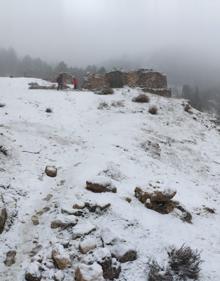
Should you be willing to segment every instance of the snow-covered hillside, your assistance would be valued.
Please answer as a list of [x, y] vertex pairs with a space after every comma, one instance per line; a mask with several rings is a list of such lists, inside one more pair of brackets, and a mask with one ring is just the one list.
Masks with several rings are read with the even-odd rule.
[[[3, 152], [0, 152], [0, 190], [8, 215], [4, 231], [0, 236], [0, 281], [25, 281], [25, 272], [39, 270], [40, 275], [32, 280], [74, 280], [76, 267], [91, 263], [104, 253], [123, 252], [124, 247], [137, 252], [137, 260], [121, 263], [121, 273], [119, 277], [120, 281], [147, 280], [149, 259], [155, 259], [162, 265], [167, 263], [167, 251], [171, 246], [180, 247], [184, 244], [200, 251], [203, 262], [201, 266], [200, 280], [220, 281], [220, 241], [220, 134], [209, 116], [193, 109], [193, 115], [184, 111], [183, 100], [161, 97], [148, 94], [151, 102], [142, 104], [132, 102], [132, 98], [139, 94], [139, 90], [126, 88], [115, 91], [113, 95], [101, 96], [91, 92], [43, 90], [28, 90], [28, 83], [35, 80], [31, 79], [0, 78], [0, 142]], [[144, 206], [135, 196], [134, 191], [136, 187], [146, 189], [150, 187], [159, 190], [170, 189], [178, 191], [175, 198], [192, 216], [192, 223], [183, 222], [177, 210], [167, 214], [161, 214]], [[86, 181], [101, 183], [107, 181], [117, 188], [117, 192], [94, 193], [86, 189]], [[70, 260], [68, 267], [62, 270], [56, 268], [51, 258], [52, 252], [57, 250], [60, 256]], [[94, 211], [90, 208], [78, 209], [86, 202], [90, 202], [90, 206], [112, 204], [105, 210]], [[15, 263], [10, 266], [5, 266], [6, 252], [16, 251]], [[53, 178], [47, 176], [44, 171], [47, 164], [58, 168], [57, 176]], [[80, 253], [78, 245], [83, 242], [95, 249], [86, 254]], [[63, 227], [51, 228], [51, 222], [59, 220], [67, 225]], [[158, 115], [152, 115], [147, 111], [151, 105], [157, 105]], [[97, 263], [92, 270], [98, 274], [100, 267]], [[52, 109], [51, 113], [44, 112], [48, 108]]]

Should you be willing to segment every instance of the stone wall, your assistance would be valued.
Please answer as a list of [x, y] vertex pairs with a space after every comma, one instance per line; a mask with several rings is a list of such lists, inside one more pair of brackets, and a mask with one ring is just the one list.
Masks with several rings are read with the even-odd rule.
[[88, 76], [83, 85], [83, 88], [91, 90], [99, 90], [105, 88], [122, 88], [123, 86], [136, 87], [142, 88], [144, 91], [164, 96], [171, 96], [171, 91], [167, 87], [167, 79], [166, 75], [162, 74], [162, 73], [150, 70], [140, 69], [141, 70], [128, 72], [114, 71], [104, 74], [93, 74]]

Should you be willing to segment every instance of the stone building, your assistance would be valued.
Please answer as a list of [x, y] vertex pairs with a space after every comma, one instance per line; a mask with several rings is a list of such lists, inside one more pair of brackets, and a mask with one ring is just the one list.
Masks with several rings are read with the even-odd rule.
[[159, 72], [143, 69], [139, 69], [141, 70], [126, 72], [118, 71], [114, 71], [104, 74], [92, 74], [88, 76], [83, 85], [83, 88], [95, 91], [100, 90], [104, 88], [121, 88], [125, 86], [133, 87], [140, 87], [143, 91], [148, 92], [159, 95], [171, 97], [171, 92], [168, 88], [167, 83], [167, 76]]

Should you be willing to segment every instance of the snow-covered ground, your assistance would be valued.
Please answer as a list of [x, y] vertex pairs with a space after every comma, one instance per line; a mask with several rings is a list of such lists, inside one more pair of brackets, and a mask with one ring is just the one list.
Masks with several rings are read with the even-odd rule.
[[[53, 280], [56, 271], [50, 262], [51, 252], [55, 244], [69, 244], [66, 250], [73, 260], [73, 266], [63, 271], [66, 281], [74, 280], [74, 270], [79, 262], [76, 258], [79, 240], [73, 238], [74, 231], [87, 230], [93, 226], [96, 230], [89, 235], [99, 243], [99, 239], [102, 235], [110, 238], [116, 236], [120, 243], [137, 250], [138, 260], [122, 264], [122, 270], [119, 280], [142, 281], [147, 280], [148, 267], [147, 262], [152, 258], [163, 264], [167, 259], [166, 251], [171, 246], [179, 247], [183, 244], [199, 250], [203, 261], [200, 280], [220, 281], [220, 203], [220, 133], [211, 121], [212, 117], [194, 110], [192, 115], [184, 111], [183, 100], [161, 97], [149, 94], [150, 104], [140, 104], [132, 102], [132, 98], [139, 93], [138, 89], [117, 89], [113, 95], [103, 96], [84, 91], [28, 90], [28, 83], [32, 81], [44, 83], [38, 79], [12, 78], [0, 78], [0, 103], [4, 103], [5, 107], [0, 107], [0, 144], [8, 149], [8, 156], [0, 153], [0, 192], [4, 197], [9, 216], [5, 231], [0, 236], [0, 281], [24, 280], [24, 274], [32, 259], [30, 252], [37, 244], [40, 249], [39, 253], [45, 260], [44, 280]], [[193, 215], [192, 224], [181, 221], [175, 212], [163, 215], [146, 208], [134, 197], [134, 188], [139, 187], [149, 187], [150, 185], [177, 191], [176, 199]], [[70, 219], [71, 215], [61, 214], [62, 209], [71, 211], [74, 203], [89, 202], [100, 204], [110, 203], [111, 207], [107, 212], [101, 215], [92, 214], [86, 217], [80, 217], [77, 226], [59, 231], [50, 227], [51, 222], [60, 216]], [[95, 194], [85, 189], [87, 180], [104, 180], [110, 180], [117, 189], [117, 193], [109, 193]], [[10, 250], [16, 250], [16, 263], [9, 267], [4, 264], [6, 253]], [[57, 177], [51, 178], [45, 175], [44, 170], [47, 165], [57, 166], [58, 170]], [[148, 110], [151, 105], [158, 106], [158, 115], [149, 115]], [[39, 225], [33, 225], [31, 218], [37, 214], [39, 221]], [[214, 214], [207, 212], [205, 207], [216, 209]], [[51, 108], [53, 113], [45, 113], [46, 108]], [[129, 204], [126, 200], [127, 196], [132, 199]]]

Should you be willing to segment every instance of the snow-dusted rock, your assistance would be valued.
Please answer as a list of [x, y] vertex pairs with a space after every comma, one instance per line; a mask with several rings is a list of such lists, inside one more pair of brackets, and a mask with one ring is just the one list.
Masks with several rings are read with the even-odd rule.
[[103, 177], [98, 177], [93, 179], [92, 179], [86, 182], [86, 189], [91, 191], [95, 193], [111, 192], [116, 193], [117, 191], [116, 187], [113, 186], [112, 182]]
[[54, 274], [54, 280], [57, 281], [63, 281], [65, 277], [64, 273], [62, 273], [64, 272], [60, 270], [58, 271]]
[[75, 276], [75, 280], [78, 281], [104, 281], [102, 268], [99, 264], [95, 263], [92, 265], [87, 265], [83, 264], [79, 265], [76, 271]]
[[61, 228], [63, 229], [75, 226], [77, 224], [78, 220], [76, 217], [71, 215], [71, 217], [68, 216], [68, 217], [64, 215], [59, 215], [56, 219], [51, 222], [51, 227], [52, 229]]
[[0, 193], [0, 235], [4, 230], [5, 224], [7, 219], [7, 215], [8, 217], [6, 207], [4, 203], [3, 197]]
[[40, 264], [38, 262], [34, 262], [30, 264], [26, 271], [25, 276], [25, 280], [28, 281], [40, 281], [42, 276], [40, 271], [39, 270]]
[[88, 238], [86, 239], [79, 244], [79, 249], [82, 254], [85, 254], [90, 251], [96, 248], [97, 244], [95, 239], [91, 238]]
[[4, 263], [6, 266], [10, 266], [13, 265], [16, 261], [15, 262], [16, 255], [16, 251], [12, 250], [13, 251], [8, 251], [6, 255], [6, 259], [5, 259]]
[[102, 229], [101, 234], [102, 239], [105, 245], [114, 245], [114, 244], [122, 242], [122, 243], [126, 241], [123, 239], [116, 233], [111, 229], [108, 227], [106, 227]]
[[31, 218], [33, 225], [38, 225], [39, 223], [39, 219], [37, 215], [33, 215]]
[[50, 177], [56, 177], [57, 175], [57, 168], [54, 166], [46, 166], [45, 171], [46, 175]]
[[129, 246], [130, 245], [125, 244], [121, 243], [123, 244], [115, 245], [111, 248], [111, 252], [113, 256], [117, 258], [121, 263], [124, 263], [129, 261], [133, 261], [137, 259], [137, 254], [136, 250]]
[[71, 266], [71, 261], [69, 256], [65, 251], [62, 245], [56, 245], [52, 251], [52, 258], [56, 267], [61, 270], [62, 270]]
[[90, 222], [86, 222], [84, 223], [80, 223], [73, 228], [73, 239], [80, 238], [78, 237], [85, 236], [96, 230], [96, 227], [92, 224]]

